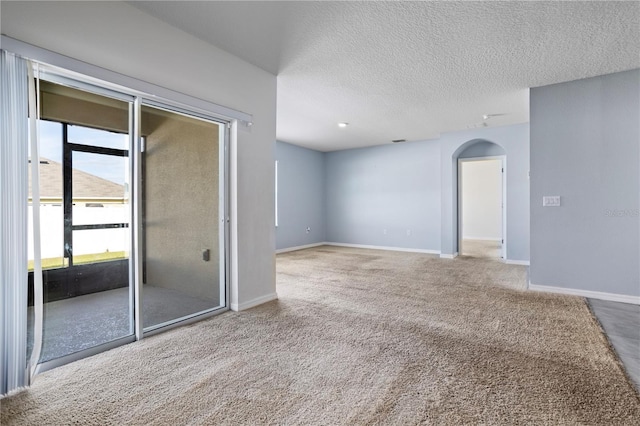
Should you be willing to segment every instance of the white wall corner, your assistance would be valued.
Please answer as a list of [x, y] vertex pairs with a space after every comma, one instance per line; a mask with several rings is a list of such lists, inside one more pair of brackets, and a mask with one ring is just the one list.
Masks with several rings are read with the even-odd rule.
[[528, 287], [529, 291], [545, 292], [559, 294], [570, 295], [603, 300], [640, 305], [640, 296], [625, 295], [619, 294], [585, 290], [559, 287], [533, 284], [529, 282]]
[[240, 304], [231, 302], [230, 306], [231, 311], [241, 311], [278, 299], [277, 293], [273, 293], [269, 294], [255, 298], [246, 302]]

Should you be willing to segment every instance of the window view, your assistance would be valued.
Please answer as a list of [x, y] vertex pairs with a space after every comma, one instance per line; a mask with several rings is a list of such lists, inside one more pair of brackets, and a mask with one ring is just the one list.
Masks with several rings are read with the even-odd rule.
[[[62, 127], [61, 123], [42, 121], [39, 124], [41, 156], [39, 160], [40, 178], [41, 213], [41, 239], [47, 243], [41, 245], [42, 268], [46, 269], [64, 267], [64, 232], [62, 164]], [[34, 255], [33, 251], [32, 220], [33, 209], [31, 187], [31, 170], [29, 170], [29, 268], [32, 272]], [[33, 159], [29, 162], [31, 168]]]
[[[43, 269], [59, 268], [69, 266], [65, 252], [65, 246], [71, 247], [71, 241], [65, 241], [65, 220], [72, 219], [74, 264], [86, 263], [98, 260], [122, 259], [127, 257], [128, 237], [121, 229], [129, 226], [129, 183], [127, 177], [129, 162], [127, 151], [123, 150], [112, 155], [79, 151], [72, 151], [71, 191], [66, 194], [71, 199], [72, 213], [69, 217], [65, 216], [63, 167], [64, 127], [68, 129], [69, 139], [86, 144], [82, 148], [88, 150], [107, 145], [128, 147], [128, 135], [43, 120], [39, 124], [41, 143], [41, 153], [39, 163], [40, 172], [42, 260]], [[33, 270], [33, 247], [29, 249], [29, 270]], [[89, 228], [96, 231], [92, 233], [78, 232]], [[30, 218], [29, 238], [32, 243]], [[96, 144], [91, 149], [88, 142]], [[31, 219], [32, 209], [31, 204], [29, 210]]]
[[[124, 156], [73, 151], [72, 158], [74, 168], [72, 172], [72, 239], [73, 264], [79, 264], [127, 258], [129, 247], [128, 227], [130, 214], [128, 184], [126, 177], [128, 169], [128, 158]], [[88, 173], [82, 170], [93, 170], [94, 174]]]

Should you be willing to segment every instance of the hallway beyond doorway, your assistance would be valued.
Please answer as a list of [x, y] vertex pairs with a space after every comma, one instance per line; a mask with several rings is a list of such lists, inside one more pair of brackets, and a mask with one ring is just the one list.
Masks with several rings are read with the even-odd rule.
[[460, 255], [478, 258], [491, 258], [500, 259], [501, 257], [502, 246], [500, 241], [467, 239], [463, 239], [461, 248]]

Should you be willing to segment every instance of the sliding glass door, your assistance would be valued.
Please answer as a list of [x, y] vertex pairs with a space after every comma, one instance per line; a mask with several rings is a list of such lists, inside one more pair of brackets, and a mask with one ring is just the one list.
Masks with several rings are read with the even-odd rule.
[[226, 308], [226, 161], [227, 123], [172, 105], [147, 102], [143, 96], [121, 92], [54, 74], [46, 74], [38, 81], [39, 137], [39, 157], [31, 157], [31, 167], [38, 166], [40, 179], [40, 197], [36, 200], [30, 195], [30, 212], [39, 205], [41, 233], [40, 253], [43, 270], [42, 300], [36, 297], [34, 273], [35, 253], [31, 227], [27, 356], [35, 351], [40, 371], [129, 342], [181, 322], [217, 313]]
[[225, 127], [220, 123], [180, 113], [166, 107], [142, 105], [141, 134], [143, 138], [142, 164], [143, 288], [143, 324], [145, 330], [152, 330], [225, 305], [224, 244], [224, 188], [223, 184]]
[[[43, 272], [42, 343], [39, 360], [41, 364], [57, 364], [73, 358], [78, 354], [123, 339], [133, 340], [134, 326], [132, 281], [130, 271], [131, 236], [130, 231], [131, 214], [130, 117], [133, 110], [133, 98], [120, 94], [105, 95], [43, 80], [39, 86], [39, 109], [40, 158], [31, 158], [31, 167], [38, 161], [40, 180], [40, 204], [41, 246]], [[29, 321], [35, 321], [35, 304], [33, 286], [33, 266], [30, 265], [30, 280]], [[34, 332], [29, 334], [29, 354], [34, 344]]]

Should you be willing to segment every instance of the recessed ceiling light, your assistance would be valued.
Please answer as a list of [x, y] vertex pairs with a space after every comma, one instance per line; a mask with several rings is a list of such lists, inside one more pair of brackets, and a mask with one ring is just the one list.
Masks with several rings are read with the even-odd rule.
[[338, 125], [338, 127], [343, 128], [347, 127], [350, 124], [346, 122], [339, 122]]

